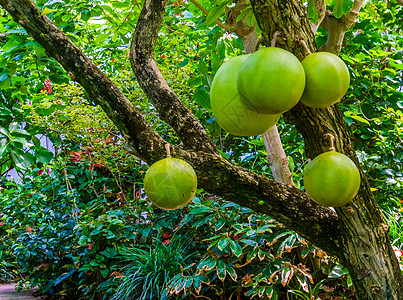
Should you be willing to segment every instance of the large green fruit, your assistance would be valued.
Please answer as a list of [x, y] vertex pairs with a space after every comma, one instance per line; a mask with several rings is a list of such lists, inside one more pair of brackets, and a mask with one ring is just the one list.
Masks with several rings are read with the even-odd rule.
[[146, 173], [144, 180], [144, 186], [145, 192], [149, 200], [157, 206], [164, 209], [171, 210], [183, 207], [193, 199], [197, 188], [197, 179], [195, 171], [190, 164], [180, 159], [168, 157], [153, 164]]
[[329, 151], [319, 155], [309, 163], [304, 172], [304, 182], [305, 190], [310, 197], [316, 202], [322, 205], [330, 207], [338, 207], [347, 204], [354, 198], [358, 191], [360, 186], [360, 174], [357, 167], [352, 160], [343, 154], [333, 151]]
[[270, 47], [255, 52], [248, 57], [240, 68], [237, 81], [238, 91], [241, 96], [243, 103], [248, 107], [260, 113], [269, 114], [280, 114], [289, 110], [298, 103], [303, 93], [305, 85], [305, 74], [301, 63], [293, 54], [280, 48]]
[[226, 131], [231, 134], [239, 136], [253, 136], [261, 134], [265, 132], [271, 127], [276, 124], [281, 115], [271, 115], [261, 114], [252, 109], [248, 109], [242, 102], [237, 89], [237, 82], [238, 72], [240, 68], [249, 55], [244, 55], [230, 59], [221, 66], [217, 72], [212, 83], [210, 94], [211, 108], [218, 124]]
[[350, 81], [350, 76], [346, 65], [339, 57], [331, 53], [325, 52], [317, 52], [308, 55], [302, 62], [305, 71], [306, 81], [305, 90], [301, 99], [301, 102], [308, 106], [315, 108], [321, 108], [328, 107], [337, 102], [344, 96], [348, 89]]

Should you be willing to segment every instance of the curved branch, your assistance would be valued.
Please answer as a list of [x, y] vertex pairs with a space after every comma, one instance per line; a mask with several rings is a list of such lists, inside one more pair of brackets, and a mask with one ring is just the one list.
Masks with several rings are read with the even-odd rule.
[[320, 25], [327, 30], [328, 34], [326, 43], [321, 46], [320, 51], [324, 51], [331, 52], [337, 55], [339, 54], [341, 49], [344, 36], [348, 29], [354, 26], [357, 16], [362, 6], [365, 2], [365, 0], [355, 0], [353, 6], [352, 10], [344, 15], [339, 19], [335, 18], [333, 14], [329, 11], [327, 11], [326, 16]]
[[153, 1], [147, 0], [144, 5], [137, 22], [136, 29], [132, 40], [130, 52], [130, 57], [132, 68], [141, 87], [158, 111], [161, 119], [165, 121], [176, 131], [183, 143], [188, 149], [197, 150], [218, 154], [216, 147], [198, 120], [171, 89], [162, 75], [154, 59], [154, 49], [161, 23], [165, 13], [166, 6], [169, 1]]

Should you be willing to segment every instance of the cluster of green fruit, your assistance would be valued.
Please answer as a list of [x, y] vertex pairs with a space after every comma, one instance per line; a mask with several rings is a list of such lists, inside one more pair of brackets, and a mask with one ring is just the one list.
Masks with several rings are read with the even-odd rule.
[[[348, 89], [350, 78], [347, 68], [343, 61], [331, 53], [321, 52], [308, 55], [301, 63], [292, 53], [282, 49], [273, 47], [263, 49], [251, 54], [233, 58], [223, 64], [216, 74], [211, 87], [211, 107], [219, 125], [228, 132], [234, 135], [251, 136], [262, 134], [278, 122], [281, 114], [289, 110], [300, 101], [309, 106], [316, 108], [328, 107], [341, 99]], [[320, 204], [335, 207], [344, 205], [351, 201], [357, 193], [360, 185], [360, 175], [356, 165], [346, 156], [333, 150], [317, 156], [307, 167], [304, 176], [304, 183], [306, 191], [311, 198]], [[169, 210], [183, 207], [193, 199], [197, 186], [197, 179], [196, 174], [192, 166], [183, 160], [168, 157], [153, 164], [146, 173], [144, 180], [144, 186], [148, 199], [158, 207]]]
[[233, 58], [224, 63], [217, 72], [212, 83], [210, 95], [211, 107], [218, 124], [229, 133], [240, 136], [252, 136], [261, 134], [277, 123], [281, 114], [291, 109], [300, 101], [306, 105], [315, 108], [322, 108], [330, 106], [340, 100], [345, 94], [349, 86], [350, 78], [347, 67], [339, 57], [331, 53], [325, 52], [310, 53], [301, 63], [292, 53], [280, 48], [268, 47], [254, 53]]

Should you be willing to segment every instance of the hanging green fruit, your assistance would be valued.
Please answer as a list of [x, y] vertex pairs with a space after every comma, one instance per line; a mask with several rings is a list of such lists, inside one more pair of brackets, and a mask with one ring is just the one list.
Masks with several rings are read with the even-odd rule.
[[212, 83], [210, 94], [211, 107], [216, 120], [221, 127], [226, 131], [231, 134], [239, 136], [254, 136], [259, 135], [265, 132], [271, 127], [276, 124], [281, 115], [275, 115], [259, 114], [256, 110], [247, 108], [242, 102], [237, 87], [237, 82], [238, 72], [240, 68], [249, 55], [244, 55], [230, 59], [221, 66], [217, 72]]
[[319, 204], [330, 207], [338, 207], [349, 203], [355, 196], [359, 189], [361, 180], [359, 171], [353, 161], [345, 155], [334, 151], [329, 151], [319, 155], [309, 163], [305, 170], [303, 179], [306, 192], [313, 200]]
[[240, 68], [237, 81], [238, 91], [245, 106], [260, 113], [267, 114], [280, 114], [289, 110], [298, 103], [303, 93], [305, 86], [305, 75], [303, 66], [297, 58], [292, 53], [280, 48], [268, 47], [255, 52], [248, 57]]
[[192, 201], [197, 189], [197, 176], [192, 166], [183, 160], [170, 157], [168, 157], [153, 164], [146, 173], [144, 180], [144, 186], [145, 192], [149, 200], [158, 207], [164, 209], [171, 210], [180, 208]]
[[305, 71], [306, 79], [305, 89], [301, 99], [301, 102], [308, 106], [315, 108], [323, 108], [328, 107], [339, 101], [346, 93], [348, 89], [350, 81], [350, 77], [346, 64], [337, 56], [328, 52], [317, 52], [308, 55], [302, 62]]

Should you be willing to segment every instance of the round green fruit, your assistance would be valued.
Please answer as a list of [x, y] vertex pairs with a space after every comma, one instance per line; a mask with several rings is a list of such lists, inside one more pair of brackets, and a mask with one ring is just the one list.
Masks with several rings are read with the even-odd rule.
[[343, 154], [333, 151], [329, 151], [319, 155], [309, 163], [304, 172], [304, 182], [305, 190], [312, 199], [319, 204], [330, 207], [338, 207], [349, 203], [355, 196], [359, 189], [361, 180], [358, 169], [352, 160]]
[[269, 47], [255, 52], [248, 57], [240, 68], [237, 80], [238, 91], [245, 106], [260, 113], [267, 114], [280, 114], [289, 110], [298, 103], [303, 93], [305, 85], [305, 74], [301, 63], [293, 54], [281, 48]]
[[146, 173], [144, 180], [144, 186], [145, 192], [149, 200], [158, 207], [164, 209], [171, 210], [183, 207], [193, 199], [197, 188], [197, 177], [194, 170], [190, 164], [180, 159], [168, 157], [153, 164]]
[[265, 132], [271, 127], [276, 124], [281, 115], [275, 115], [259, 114], [256, 110], [247, 108], [242, 102], [237, 89], [237, 83], [238, 72], [240, 68], [249, 55], [245, 55], [232, 58], [224, 63], [217, 72], [212, 83], [210, 94], [211, 107], [216, 120], [221, 127], [226, 131], [231, 134], [239, 136], [252, 136], [259, 135]]
[[344, 96], [348, 89], [350, 81], [350, 76], [346, 65], [339, 57], [331, 53], [325, 52], [317, 52], [308, 55], [302, 62], [305, 71], [306, 81], [305, 90], [301, 99], [301, 102], [308, 106], [315, 108], [323, 108], [328, 107], [339, 101]]

